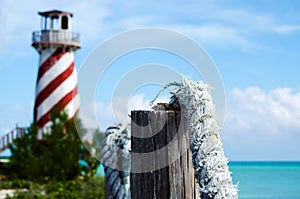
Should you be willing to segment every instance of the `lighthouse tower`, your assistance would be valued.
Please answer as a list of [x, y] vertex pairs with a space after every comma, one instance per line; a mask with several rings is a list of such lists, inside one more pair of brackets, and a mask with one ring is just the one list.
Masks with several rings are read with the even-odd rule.
[[71, 21], [73, 13], [56, 10], [38, 13], [41, 17], [41, 31], [35, 31], [32, 35], [32, 46], [36, 49], [40, 56], [39, 61], [39, 67], [36, 85], [36, 92], [34, 108], [34, 120], [38, 128], [42, 129], [50, 124], [50, 113], [54, 110], [65, 110], [68, 114], [69, 118], [71, 118], [79, 111], [79, 97], [77, 87], [78, 82], [77, 77], [77, 73], [74, 64], [74, 52], [80, 48], [79, 39], [79, 34], [71, 32]]

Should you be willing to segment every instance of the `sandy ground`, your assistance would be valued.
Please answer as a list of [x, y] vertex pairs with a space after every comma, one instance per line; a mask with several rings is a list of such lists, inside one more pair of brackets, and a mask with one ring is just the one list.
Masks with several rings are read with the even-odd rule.
[[10, 196], [13, 196], [13, 193], [16, 191], [12, 189], [3, 189], [5, 190], [0, 190], [0, 199], [5, 199], [7, 194]]

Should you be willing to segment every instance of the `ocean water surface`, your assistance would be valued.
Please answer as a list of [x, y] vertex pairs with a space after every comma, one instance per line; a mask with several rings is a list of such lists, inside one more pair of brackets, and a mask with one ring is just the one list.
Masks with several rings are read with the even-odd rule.
[[239, 195], [239, 199], [300, 199], [300, 162], [230, 162], [229, 164], [230, 170], [232, 173], [233, 180], [236, 185], [238, 182]]
[[[238, 184], [239, 194], [239, 199], [300, 199], [300, 162], [245, 162], [230, 162], [229, 164], [230, 170], [232, 173], [233, 180], [235, 184]], [[97, 174], [103, 176], [104, 176], [104, 170], [102, 165], [98, 167]]]

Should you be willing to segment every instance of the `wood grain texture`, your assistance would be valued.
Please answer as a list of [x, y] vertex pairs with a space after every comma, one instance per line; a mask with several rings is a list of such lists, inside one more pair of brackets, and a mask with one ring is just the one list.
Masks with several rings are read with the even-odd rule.
[[[137, 153], [147, 153], [155, 151], [161, 151], [153, 155], [151, 161], [147, 161], [132, 157], [131, 162], [132, 172], [130, 176], [131, 198], [134, 199], [169, 199], [192, 199], [199, 198], [196, 189], [195, 190], [196, 185], [194, 177], [194, 173], [189, 146], [188, 135], [186, 131], [186, 121], [181, 118], [181, 112], [168, 110], [169, 111], [132, 111], [131, 116], [132, 120], [131, 125], [131, 130], [132, 134], [131, 141], [132, 152]], [[148, 170], [150, 168], [159, 168], [163, 161], [171, 161], [175, 159], [175, 161], [160, 169], [143, 173], [135, 173], [136, 168]], [[168, 160], [163, 160], [159, 157], [166, 157]], [[166, 146], [166, 150], [159, 150]], [[143, 138], [139, 137], [143, 134]], [[151, 137], [147, 137], [147, 135], [151, 135]], [[138, 137], [133, 135], [140, 135]], [[173, 157], [180, 157], [176, 159]]]

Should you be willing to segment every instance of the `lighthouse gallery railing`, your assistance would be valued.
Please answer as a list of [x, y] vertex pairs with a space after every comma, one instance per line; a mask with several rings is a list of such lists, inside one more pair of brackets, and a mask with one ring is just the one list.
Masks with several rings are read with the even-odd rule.
[[36, 31], [32, 33], [32, 42], [35, 43], [73, 43], [79, 44], [79, 33], [75, 33], [67, 30], [44, 30], [40, 31]]

